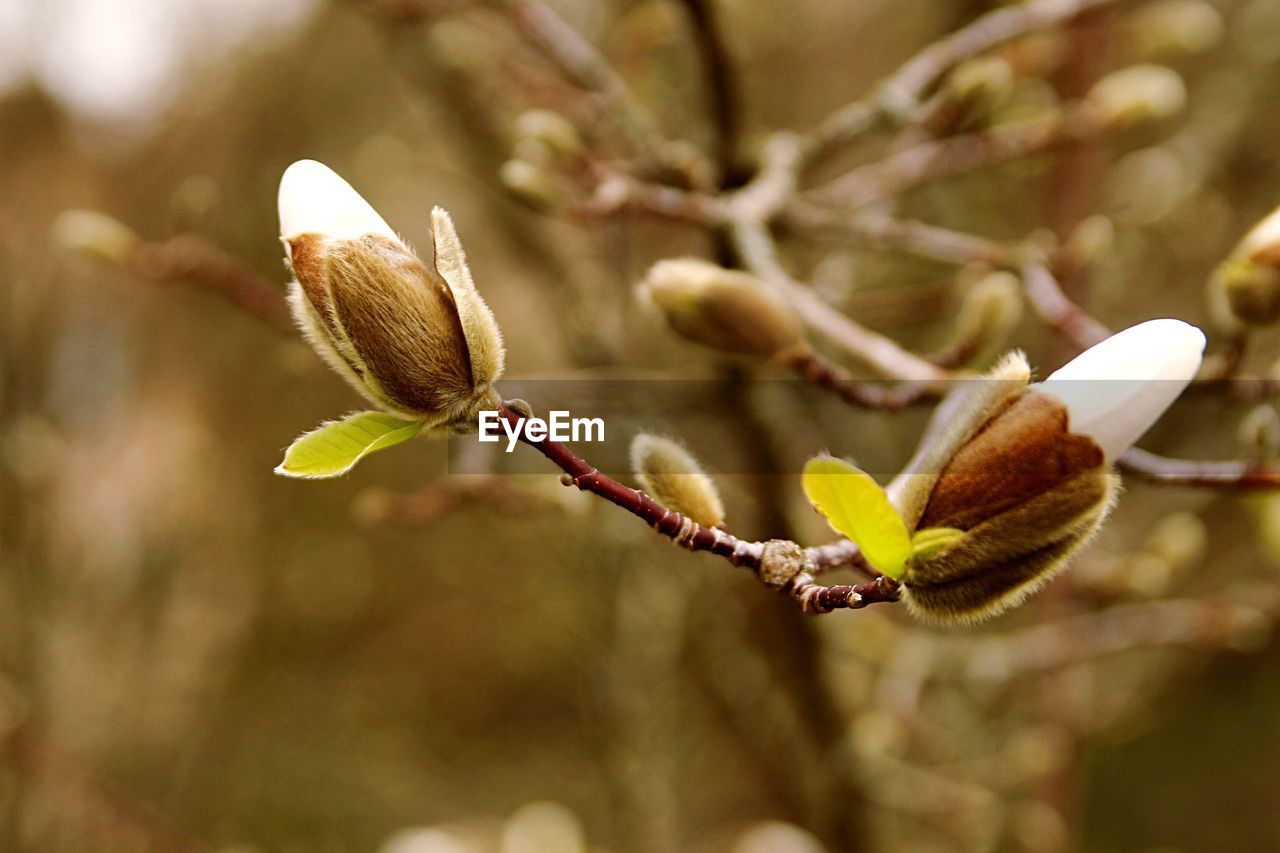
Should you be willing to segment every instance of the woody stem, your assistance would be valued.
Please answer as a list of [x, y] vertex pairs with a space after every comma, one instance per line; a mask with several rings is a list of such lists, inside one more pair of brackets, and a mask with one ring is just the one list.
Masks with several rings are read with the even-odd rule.
[[631, 488], [602, 473], [563, 444], [555, 441], [531, 439], [520, 426], [526, 416], [505, 402], [498, 408], [499, 416], [517, 430], [520, 441], [535, 449], [563, 471], [567, 484], [599, 496], [640, 518], [660, 533], [690, 551], [706, 551], [726, 558], [733, 564], [754, 570], [760, 567], [764, 543], [745, 541], [717, 528], [703, 527], [687, 517], [664, 506], [641, 490]]
[[[766, 561], [766, 543], [744, 540], [718, 528], [702, 526], [679, 513], [664, 506], [641, 490], [631, 488], [602, 473], [562, 443], [545, 439], [532, 439], [521, 426], [528, 413], [513, 401], [501, 403], [498, 410], [499, 417], [513, 428], [521, 442], [539, 452], [564, 472], [566, 484], [596, 495], [633, 514], [678, 545], [690, 551], [704, 551], [726, 558], [731, 564], [748, 568], [760, 578]], [[872, 603], [897, 601], [897, 586], [892, 580], [879, 576], [864, 584], [824, 587], [814, 582], [813, 573], [846, 566], [865, 571], [865, 564], [852, 543], [838, 543], [803, 550], [804, 562], [808, 569], [799, 573], [781, 589], [808, 613], [820, 614], [843, 608], [860, 608]]]

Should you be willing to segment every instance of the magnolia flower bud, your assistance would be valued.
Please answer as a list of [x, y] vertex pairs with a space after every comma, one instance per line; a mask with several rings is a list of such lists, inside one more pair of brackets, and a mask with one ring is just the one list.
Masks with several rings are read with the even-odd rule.
[[1115, 242], [1115, 226], [1111, 219], [1105, 215], [1097, 214], [1085, 218], [1072, 229], [1063, 246], [1064, 254], [1075, 264], [1081, 267], [1087, 267], [1095, 264], [1113, 249]]
[[1280, 209], [1276, 209], [1251, 229], [1214, 273], [1210, 283], [1211, 295], [1215, 301], [1222, 302], [1236, 320], [1251, 325], [1268, 325], [1280, 320]]
[[989, 364], [1004, 344], [1009, 334], [1022, 318], [1022, 291], [1020, 281], [1012, 273], [1000, 271], [987, 274], [972, 285], [965, 293], [956, 323], [956, 336], [959, 341], [971, 343], [966, 363]]
[[134, 231], [114, 218], [98, 211], [82, 209], [71, 209], [60, 214], [54, 222], [52, 230], [54, 239], [65, 248], [90, 258], [116, 264], [127, 263], [141, 241]]
[[1221, 42], [1225, 29], [1221, 13], [1211, 4], [1202, 0], [1160, 0], [1135, 11], [1127, 22], [1125, 29], [1138, 55], [1147, 58], [1175, 57], [1203, 53]]
[[695, 458], [674, 440], [642, 432], [633, 439], [630, 452], [632, 469], [646, 491], [661, 504], [689, 518], [704, 527], [720, 526], [724, 521], [724, 510], [719, 494], [713, 482], [702, 470]]
[[554, 209], [560, 201], [560, 195], [555, 182], [544, 167], [524, 159], [511, 159], [504, 162], [499, 169], [499, 179], [504, 186], [521, 201], [533, 209], [539, 211], [546, 211]]
[[803, 329], [800, 321], [789, 305], [754, 276], [696, 259], [663, 260], [652, 267], [640, 287], [664, 314], [668, 322], [677, 333], [700, 344], [727, 352], [764, 358], [774, 357], [803, 343]]
[[576, 127], [560, 113], [542, 109], [525, 111], [516, 119], [515, 130], [517, 139], [535, 141], [557, 156], [571, 157], [582, 152], [583, 143]]
[[945, 84], [945, 94], [958, 112], [960, 123], [970, 124], [987, 118], [1010, 98], [1014, 89], [1014, 73], [1008, 61], [1000, 56], [982, 56], [961, 63], [947, 78]]
[[1249, 454], [1260, 459], [1270, 459], [1275, 458], [1280, 447], [1280, 417], [1272, 404], [1260, 404], [1251, 410], [1240, 423], [1238, 429], [1238, 438]]
[[387, 411], [437, 426], [461, 430], [473, 429], [479, 409], [496, 408], [500, 400], [492, 384], [503, 371], [504, 348], [496, 322], [474, 286], [452, 220], [442, 208], [432, 210], [433, 250], [431, 264], [424, 264], [360, 195], [328, 167], [305, 159], [290, 166], [280, 182], [279, 205], [282, 239], [296, 281], [290, 284], [289, 303], [304, 335], [325, 360], [367, 399]]
[[923, 553], [909, 561], [902, 578], [902, 596], [915, 616], [936, 623], [974, 623], [1012, 608], [1054, 576], [1100, 527], [1116, 495], [1117, 479], [1110, 464], [1157, 420], [1195, 375], [1201, 360], [1205, 339], [1199, 329], [1177, 320], [1155, 320], [1130, 328], [1093, 347], [1037, 385], [1029, 385], [1030, 371], [1021, 353], [1011, 354], [981, 382], [973, 383], [940, 406], [920, 452], [889, 488], [890, 498], [910, 529], [948, 528], [963, 532], [939, 549]]
[[1096, 109], [1102, 122], [1110, 127], [1125, 128], [1169, 118], [1181, 111], [1186, 101], [1185, 86], [1180, 76], [1173, 70], [1164, 66], [1149, 64], [1138, 64], [1110, 73], [1096, 83], [1085, 98]]

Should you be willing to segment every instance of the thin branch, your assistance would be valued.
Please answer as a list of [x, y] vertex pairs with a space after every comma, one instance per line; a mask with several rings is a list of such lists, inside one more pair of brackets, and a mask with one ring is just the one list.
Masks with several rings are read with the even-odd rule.
[[898, 116], [908, 116], [946, 73], [960, 63], [1003, 43], [1035, 31], [1066, 22], [1091, 10], [1117, 4], [1118, 0], [1034, 0], [998, 8], [983, 15], [964, 27], [935, 41], [904, 64], [880, 86], [879, 98], [885, 109]]
[[998, 241], [913, 220], [907, 220], [872, 211], [847, 212], [836, 211], [799, 201], [787, 209], [785, 222], [789, 225], [809, 230], [848, 235], [879, 248], [893, 249], [922, 258], [961, 266], [984, 261], [998, 267], [1014, 264], [1019, 254], [1018, 248]]
[[182, 281], [216, 293], [279, 331], [292, 332], [294, 328], [281, 288], [272, 280], [258, 273], [230, 254], [205, 238], [192, 234], [184, 234], [159, 242], [141, 242], [123, 262], [124, 268], [142, 278], [159, 282]]
[[1104, 340], [1113, 333], [1110, 329], [1070, 299], [1062, 289], [1056, 278], [1044, 263], [1032, 262], [1023, 265], [1021, 273], [1024, 292], [1033, 308], [1045, 323], [1056, 329], [1082, 350], [1090, 347]]
[[587, 220], [613, 216], [626, 211], [690, 224], [705, 228], [720, 227], [727, 219], [725, 206], [719, 197], [692, 190], [687, 190], [637, 178], [599, 161], [594, 161], [587, 165], [595, 184], [589, 200], [568, 206], [567, 212], [577, 218]]
[[690, 19], [702, 67], [708, 110], [715, 135], [715, 160], [720, 166], [720, 184], [722, 188], [731, 187], [738, 182], [738, 146], [741, 127], [741, 106], [737, 80], [732, 68], [720, 18], [714, 8], [714, 0], [682, 0]]
[[737, 219], [734, 223], [731, 233], [748, 269], [773, 286], [787, 298], [808, 326], [841, 348], [852, 357], [883, 375], [897, 380], [940, 383], [949, 377], [949, 372], [906, 350], [890, 339], [874, 332], [835, 310], [811, 290], [790, 276], [777, 259], [772, 238], [765, 226], [750, 220]]
[[787, 540], [756, 542], [740, 539], [721, 529], [704, 527], [659, 503], [641, 490], [631, 488], [603, 474], [562, 443], [531, 438], [518, 426], [525, 415], [520, 404], [505, 401], [499, 408], [499, 416], [518, 430], [521, 442], [536, 450], [563, 471], [565, 484], [598, 496], [636, 516], [677, 545], [691, 551], [711, 553], [726, 559], [733, 565], [749, 569], [764, 583], [785, 593], [798, 603], [807, 614], [819, 615], [838, 609], [859, 609], [872, 603], [897, 601], [897, 585], [890, 579], [880, 576], [865, 584], [824, 587], [816, 583], [811, 575], [816, 566], [809, 553], [822, 554], [822, 563], [830, 564], [833, 554], [820, 548], [806, 550]]
[[1131, 448], [1119, 458], [1119, 466], [1125, 471], [1157, 484], [1208, 487], [1242, 490], [1267, 490], [1280, 488], [1280, 471], [1251, 460], [1235, 460], [1217, 461], [1168, 458], [1137, 448]]
[[621, 125], [645, 156], [657, 162], [662, 162], [666, 144], [652, 115], [635, 97], [621, 77], [592, 44], [541, 0], [485, 0], [488, 4], [499, 10], [508, 18], [524, 40], [566, 77], [580, 86], [598, 94], [610, 112], [617, 117]]
[[1035, 120], [924, 142], [891, 154], [883, 159], [854, 169], [811, 191], [812, 198], [823, 203], [854, 208], [893, 198], [912, 188], [950, 176], [1005, 163], [1048, 151], [1068, 142], [1086, 138], [1105, 129], [1096, 112], [1084, 105], [1065, 105]]
[[904, 382], [896, 385], [858, 380], [841, 367], [811, 349], [805, 348], [784, 355], [782, 362], [805, 380], [834, 394], [849, 405], [864, 409], [896, 411], [917, 403], [938, 400], [945, 392], [940, 384], [928, 382]]
[[1090, 10], [1116, 4], [1120, 0], [1031, 0], [997, 9], [981, 16], [962, 28], [931, 43], [884, 80], [870, 97], [844, 106], [824, 120], [805, 137], [805, 161], [814, 162], [862, 135], [887, 124], [909, 122], [925, 97], [942, 77], [958, 64], [1003, 43], [1035, 31], [1063, 23]]

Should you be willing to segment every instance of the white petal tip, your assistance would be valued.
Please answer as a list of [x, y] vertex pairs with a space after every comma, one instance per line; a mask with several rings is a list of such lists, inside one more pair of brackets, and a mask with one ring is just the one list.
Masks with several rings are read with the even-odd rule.
[[304, 233], [316, 233], [331, 239], [353, 239], [369, 234], [379, 234], [394, 240], [400, 239], [372, 206], [333, 170], [315, 160], [299, 160], [285, 170], [280, 183], [278, 205], [282, 238], [288, 240]]
[[1176, 319], [1159, 319], [1141, 323], [1116, 334], [1091, 348], [1049, 376], [1039, 389], [1053, 394], [1067, 405], [1072, 431], [1093, 436], [1110, 459], [1115, 459], [1136, 441], [1169, 407], [1196, 375], [1200, 367], [1206, 341], [1204, 333], [1197, 327]]

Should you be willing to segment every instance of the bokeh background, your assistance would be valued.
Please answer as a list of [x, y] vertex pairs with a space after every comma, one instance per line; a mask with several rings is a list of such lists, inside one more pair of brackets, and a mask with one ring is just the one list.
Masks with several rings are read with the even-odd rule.
[[[192, 233], [283, 288], [274, 196], [281, 170], [303, 156], [333, 165], [415, 244], [426, 243], [432, 204], [453, 212], [479, 284], [507, 335], [509, 375], [542, 380], [762, 376], [678, 340], [634, 298], [633, 285], [656, 259], [716, 251], [695, 229], [628, 216], [581, 224], [524, 205], [498, 180], [524, 109], [556, 106], [566, 86], [489, 10], [412, 20], [412, 3], [216, 0], [7, 0], [0, 5], [0, 847], [16, 850], [456, 851], [663, 850], [1273, 850], [1280, 847], [1280, 659], [1269, 629], [1279, 615], [1280, 505], [1265, 496], [1132, 483], [1105, 535], [1049, 593], [979, 631], [927, 631], [893, 606], [810, 618], [722, 561], [678, 551], [622, 512], [559, 486], [555, 471], [483, 478], [448, 474], [475, 446], [420, 441], [370, 459], [344, 480], [304, 484], [271, 474], [292, 437], [358, 402], [303, 344], [203, 289], [76, 255], [55, 237], [64, 210], [97, 209], [151, 241]], [[1247, 227], [1280, 202], [1280, 0], [1215, 0], [1173, 47], [1127, 3], [1105, 18], [1102, 68], [1155, 59], [1182, 73], [1190, 96], [1183, 115], [1064, 156], [1049, 155], [944, 182], [902, 201], [911, 214], [991, 236], [1015, 237], [1038, 225], [1067, 233], [1088, 215], [1103, 247], [1090, 271], [1089, 308], [1115, 326], [1164, 314], [1206, 324], [1205, 279]], [[767, 130], [810, 127], [930, 41], [990, 8], [989, 2], [800, 0], [785, 4], [716, 2], [740, 83], [744, 153]], [[801, 499], [795, 466], [825, 446], [889, 472], [909, 455], [926, 413], [868, 414], [843, 409], [798, 386], [729, 381], [661, 422], [717, 469], [735, 533], [819, 543], [830, 535]], [[680, 2], [560, 0], [551, 4], [609, 57], [670, 136], [711, 145], [698, 61]], [[852, 317], [924, 351], [945, 345], [966, 278], [955, 270], [861, 245], [798, 249], [795, 264]], [[1231, 458], [1248, 404], [1200, 396], [1175, 409], [1144, 445], [1189, 458]], [[1030, 317], [1010, 334], [1040, 368], [1054, 368], [1071, 350]], [[1022, 78], [1012, 111], [1051, 108], [1062, 78]], [[1264, 331], [1247, 357], [1263, 373], [1280, 349]], [[1075, 32], [1020, 44], [1072, 57]]]

